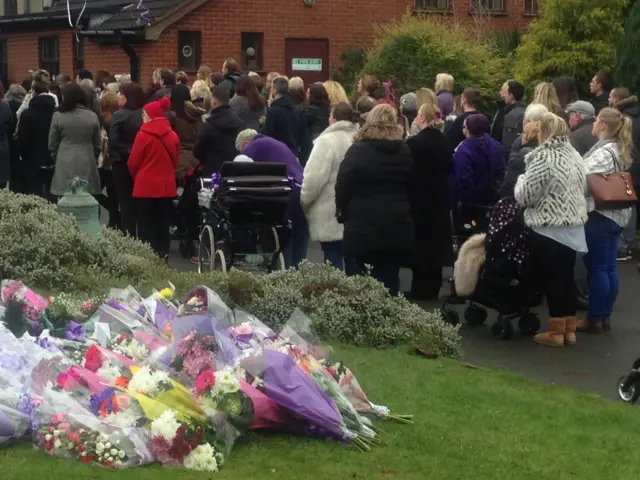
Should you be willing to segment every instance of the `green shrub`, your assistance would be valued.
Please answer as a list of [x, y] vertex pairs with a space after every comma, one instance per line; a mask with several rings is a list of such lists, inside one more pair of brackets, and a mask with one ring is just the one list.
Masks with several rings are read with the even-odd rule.
[[626, 86], [635, 94], [640, 94], [640, 57], [637, 52], [640, 52], [640, 2], [635, 2], [632, 6], [626, 19], [624, 30], [624, 35], [620, 40], [617, 50], [617, 62], [615, 72], [615, 77], [617, 84]]
[[598, 70], [611, 70], [615, 63], [615, 46], [622, 32], [622, 10], [627, 5], [629, 0], [544, 0], [540, 5], [540, 17], [531, 24], [529, 31], [523, 38], [522, 43], [516, 52], [515, 77], [527, 86], [542, 81], [549, 81], [557, 77], [571, 77], [581, 93], [586, 94], [589, 81]]
[[350, 97], [355, 93], [355, 88], [360, 74], [366, 63], [366, 51], [361, 47], [349, 47], [340, 54], [341, 65], [334, 71], [332, 78], [343, 86]]
[[467, 87], [477, 88], [485, 98], [495, 98], [498, 94], [501, 84], [510, 76], [506, 68], [508, 63], [498, 55], [494, 43], [480, 44], [473, 39], [470, 31], [466, 26], [449, 25], [436, 18], [419, 18], [407, 14], [399, 21], [394, 21], [388, 24], [377, 26], [375, 39], [371, 48], [367, 53], [367, 62], [364, 68], [365, 73], [371, 74], [384, 81], [392, 81], [398, 95], [424, 87], [433, 88], [436, 74], [446, 72], [455, 77], [455, 91], [460, 92]]

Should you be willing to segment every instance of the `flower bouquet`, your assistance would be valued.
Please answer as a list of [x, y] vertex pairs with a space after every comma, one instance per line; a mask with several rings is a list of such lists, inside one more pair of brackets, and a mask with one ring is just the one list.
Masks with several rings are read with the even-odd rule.
[[24, 285], [22, 282], [14, 280], [3, 280], [0, 284], [0, 305], [6, 309], [3, 320], [6, 325], [12, 324], [11, 330], [18, 336], [22, 335], [26, 331], [36, 335], [42, 330], [41, 319], [42, 314], [47, 306], [47, 300]]
[[200, 285], [191, 290], [178, 310], [178, 316], [198, 315], [207, 314], [215, 317], [217, 324], [227, 327], [235, 323], [233, 313], [216, 292], [206, 286]]

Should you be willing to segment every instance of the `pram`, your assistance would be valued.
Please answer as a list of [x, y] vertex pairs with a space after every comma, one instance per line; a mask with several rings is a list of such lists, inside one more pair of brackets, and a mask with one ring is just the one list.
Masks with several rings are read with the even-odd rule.
[[[475, 285], [471, 293], [457, 294], [458, 289], [452, 288], [453, 294], [445, 300], [442, 309], [446, 319], [453, 324], [459, 323], [458, 314], [448, 306], [457, 303], [468, 303], [464, 316], [468, 325], [482, 325], [487, 317], [487, 312], [482, 306], [496, 310], [499, 314], [496, 322], [490, 329], [494, 336], [503, 339], [512, 338], [514, 331], [511, 321], [518, 319], [520, 332], [524, 335], [533, 335], [540, 329], [540, 321], [537, 315], [530, 310], [534, 282], [529, 260], [528, 241], [529, 232], [519, 219], [520, 208], [513, 198], [504, 198], [493, 207], [486, 237], [476, 236], [469, 239], [468, 248], [484, 248], [483, 255], [475, 257], [481, 264]], [[463, 247], [454, 272], [453, 282], [461, 284], [469, 278], [456, 278], [456, 271], [461, 269], [460, 261], [465, 252]]]
[[634, 361], [634, 362], [630, 373], [619, 378], [618, 383], [618, 394], [621, 400], [627, 403], [635, 404], [640, 397], [640, 357]]
[[198, 272], [218, 270], [225, 271], [233, 266], [269, 271], [281, 269], [285, 269], [283, 250], [290, 238], [291, 223], [286, 219], [292, 191], [291, 183], [287, 176], [287, 164], [273, 163], [227, 162], [222, 165], [220, 174], [211, 179], [201, 179], [201, 188], [197, 195], [201, 211], [201, 225], [198, 252]]

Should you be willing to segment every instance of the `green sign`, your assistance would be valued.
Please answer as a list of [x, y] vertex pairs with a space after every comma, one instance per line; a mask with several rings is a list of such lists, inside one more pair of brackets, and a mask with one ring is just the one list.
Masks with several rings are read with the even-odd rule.
[[316, 58], [292, 58], [292, 71], [322, 71], [322, 59]]

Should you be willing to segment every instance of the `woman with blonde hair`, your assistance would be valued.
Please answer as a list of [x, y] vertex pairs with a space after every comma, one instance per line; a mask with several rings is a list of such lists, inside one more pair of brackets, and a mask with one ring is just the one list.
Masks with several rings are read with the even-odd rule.
[[442, 268], [453, 263], [452, 232], [449, 205], [449, 180], [452, 170], [452, 159], [453, 149], [449, 140], [442, 132], [443, 125], [437, 105], [423, 104], [418, 111], [416, 122], [420, 132], [407, 140], [413, 159], [413, 172], [411, 176], [410, 195], [411, 211], [415, 229], [415, 244], [412, 262], [412, 278], [411, 291], [406, 293], [407, 298], [418, 300], [437, 300], [442, 283]]
[[182, 71], [178, 71], [177, 73], [176, 71], [176, 84], [188, 85], [189, 78], [186, 72]]
[[[618, 241], [622, 231], [627, 225], [631, 217], [631, 208], [613, 209], [596, 206], [593, 197], [589, 193], [587, 197], [588, 213], [588, 221], [584, 227], [588, 251], [584, 258], [588, 273], [590, 295], [587, 319], [578, 322], [577, 330], [581, 332], [598, 333], [611, 330], [611, 315], [618, 293], [619, 281], [616, 262]], [[631, 153], [633, 148], [631, 119], [614, 108], [604, 108], [598, 115], [594, 123], [592, 132], [599, 140], [584, 157], [587, 174], [609, 175], [613, 173], [625, 171], [632, 163]]]
[[523, 122], [523, 131], [514, 142], [510, 153], [505, 175], [504, 181], [499, 193], [500, 197], [514, 197], [514, 190], [518, 177], [525, 172], [525, 156], [539, 146], [538, 140], [540, 121], [543, 115], [548, 113], [548, 109], [542, 104], [533, 103], [529, 105], [525, 111]]
[[304, 81], [301, 77], [297, 76], [296, 77], [292, 77], [289, 81], [290, 90], [291, 89], [300, 89], [305, 90], [305, 86]]
[[576, 326], [577, 294], [574, 279], [574, 266], [577, 252], [585, 252], [587, 247], [584, 226], [587, 220], [586, 200], [584, 194], [586, 187], [586, 172], [583, 160], [568, 139], [569, 129], [565, 121], [549, 111], [540, 117], [538, 140], [541, 145], [526, 156], [526, 171], [518, 178], [515, 188], [515, 198], [524, 209], [525, 224], [532, 230], [530, 242], [532, 263], [536, 268], [540, 285], [546, 296], [549, 313], [549, 331], [535, 336], [533, 341], [543, 345], [559, 347], [576, 344]]
[[454, 106], [454, 98], [452, 93], [454, 85], [454, 77], [447, 73], [440, 73], [436, 76], [435, 85], [436, 97], [443, 117], [445, 118], [453, 112]]
[[561, 115], [562, 111], [562, 107], [561, 107], [557, 92], [553, 84], [548, 82], [541, 82], [536, 86], [532, 103], [536, 103], [544, 105], [548, 110], [550, 112], [557, 115]]
[[212, 70], [209, 66], [201, 65], [198, 71], [196, 76], [197, 80], [204, 81], [207, 86], [210, 90], [212, 88], [213, 84], [211, 76], [212, 74]]
[[[440, 117], [441, 122], [444, 117], [442, 116], [436, 93], [432, 90], [428, 88], [421, 88], [415, 92], [416, 97], [417, 109], [419, 110], [424, 104], [432, 105], [435, 109]], [[414, 120], [411, 125], [407, 133], [409, 137], [413, 136], [420, 132], [420, 128]]]
[[365, 264], [372, 267], [371, 275], [383, 283], [393, 296], [399, 293], [399, 268], [410, 259], [414, 243], [414, 231], [409, 196], [413, 162], [410, 149], [403, 140], [403, 127], [399, 125], [396, 109], [390, 105], [380, 104], [371, 111], [365, 124], [354, 137], [354, 143], [347, 151], [339, 169], [335, 189], [337, 218], [344, 226], [343, 244], [345, 257], [353, 257], [358, 268], [358, 273], [365, 272]]
[[211, 98], [211, 91], [207, 84], [204, 80], [196, 80], [193, 84], [190, 91], [191, 100], [194, 105], [200, 108], [204, 108], [205, 107], [204, 103]]
[[333, 106], [339, 103], [349, 103], [349, 100], [345, 91], [341, 84], [332, 80], [330, 80], [323, 83], [324, 86], [328, 93], [331, 106]]

